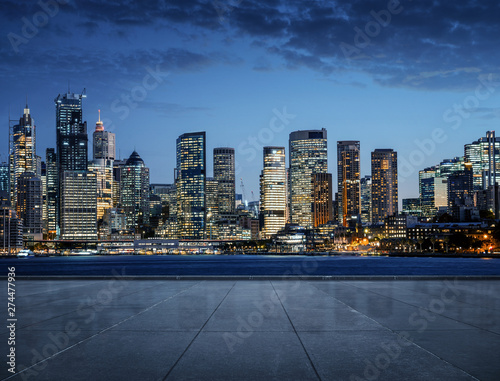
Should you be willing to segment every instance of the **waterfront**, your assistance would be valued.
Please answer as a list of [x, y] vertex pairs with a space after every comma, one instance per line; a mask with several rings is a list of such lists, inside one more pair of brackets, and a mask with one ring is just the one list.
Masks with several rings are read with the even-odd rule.
[[15, 266], [18, 276], [109, 276], [117, 273], [132, 276], [190, 275], [197, 276], [285, 276], [289, 275], [306, 276], [457, 276], [500, 276], [500, 258], [468, 258], [422, 257], [355, 256], [349, 255], [327, 256], [239, 255], [167, 256], [131, 256], [93, 256], [0, 258], [0, 264], [5, 269], [10, 266]]

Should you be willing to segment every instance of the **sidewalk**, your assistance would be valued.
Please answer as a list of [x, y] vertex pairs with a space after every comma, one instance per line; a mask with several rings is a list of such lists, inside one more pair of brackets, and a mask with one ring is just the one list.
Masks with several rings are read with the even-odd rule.
[[[16, 370], [22, 372], [12, 377], [5, 360], [0, 363], [0, 379], [23, 380], [368, 380], [497, 380], [500, 374], [500, 281], [488, 280], [310, 281], [183, 280], [179, 281], [109, 279], [105, 280], [55, 280], [19, 281], [16, 286]], [[4, 325], [0, 339], [4, 354], [8, 353], [7, 339], [9, 334]]]

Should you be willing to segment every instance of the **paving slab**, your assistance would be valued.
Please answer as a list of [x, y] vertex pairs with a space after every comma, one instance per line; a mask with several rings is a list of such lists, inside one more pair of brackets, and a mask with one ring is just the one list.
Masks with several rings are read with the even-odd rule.
[[[373, 281], [287, 280], [120, 280], [118, 291], [110, 293], [110, 280], [23, 280], [17, 296], [19, 304], [16, 343], [17, 375], [8, 374], [6, 361], [0, 362], [0, 379], [33, 380], [264, 380], [392, 380], [397, 379], [426, 380], [498, 380], [500, 373], [498, 358], [500, 351], [500, 281], [483, 280], [377, 280]], [[9, 333], [5, 324], [0, 331], [0, 339], [5, 342]]]

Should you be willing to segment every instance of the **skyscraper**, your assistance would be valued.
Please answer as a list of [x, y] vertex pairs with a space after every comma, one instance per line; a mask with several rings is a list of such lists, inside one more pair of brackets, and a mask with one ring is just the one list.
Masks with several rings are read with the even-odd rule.
[[313, 225], [312, 203], [313, 205], [313, 190], [312, 175], [318, 173], [327, 173], [327, 132], [325, 128], [321, 130], [312, 130], [296, 131], [291, 133], [289, 139], [289, 150], [290, 154], [289, 158], [290, 194], [290, 216], [291, 222], [310, 229]]
[[10, 192], [9, 185], [9, 167], [7, 162], [1, 162], [0, 165], [0, 191]]
[[312, 204], [313, 216], [313, 226], [317, 227], [333, 220], [332, 188], [332, 175], [328, 173], [316, 173], [312, 175], [313, 191], [313, 200]]
[[48, 238], [52, 238], [55, 237], [57, 230], [57, 224], [59, 211], [57, 207], [58, 203], [57, 201], [58, 195], [58, 183], [57, 162], [56, 153], [54, 148], [47, 148], [46, 153], [46, 183], [45, 187], [46, 191], [46, 226]]
[[196, 132], [180, 135], [176, 142], [177, 163], [176, 174], [177, 200], [177, 212], [178, 232], [179, 238], [184, 238], [201, 239], [204, 237], [206, 222], [205, 204], [206, 202], [206, 190], [205, 186], [206, 178], [206, 132]]
[[286, 225], [286, 191], [287, 183], [285, 165], [285, 147], [263, 147], [263, 169], [260, 178], [260, 201], [261, 234], [264, 239], [270, 238]]
[[360, 141], [337, 141], [337, 160], [338, 182], [338, 210], [339, 214], [338, 218], [339, 224], [347, 227], [352, 220], [357, 220], [360, 213]]
[[220, 190], [223, 189], [219, 185], [218, 181], [214, 178], [206, 178], [206, 208], [207, 230], [207, 238], [213, 239], [218, 237], [217, 224], [219, 217], [219, 208], [221, 204], [220, 199]]
[[486, 189], [496, 181], [496, 173], [500, 173], [500, 138], [495, 137], [495, 131], [488, 131], [484, 137], [464, 146], [464, 160], [472, 164], [473, 172], [473, 176], [474, 190], [479, 190]]
[[[93, 194], [81, 195], [83, 203], [89, 203], [91, 210], [95, 201], [91, 202], [85, 198], [96, 198], [95, 175], [86, 177], [88, 166], [88, 149], [87, 124], [83, 122], [82, 103], [85, 94], [67, 93], [62, 95], [60, 94], [55, 98], [56, 114], [56, 144], [57, 148], [56, 157], [58, 177], [58, 195], [56, 199], [58, 212], [57, 219], [60, 235], [66, 239], [74, 239], [86, 237], [94, 237], [91, 226], [95, 224], [86, 220], [93, 214], [92, 210], [86, 213], [80, 208], [76, 208], [73, 204], [78, 198], [70, 193], [75, 190], [93, 192]], [[80, 223], [83, 231], [79, 233], [69, 224], [78, 221], [80, 215], [83, 219]], [[65, 213], [73, 213], [73, 215], [65, 215]], [[66, 176], [65, 171], [70, 171]], [[67, 179], [68, 185], [64, 183]]]
[[463, 171], [456, 172], [449, 176], [447, 184], [448, 202], [448, 213], [458, 216], [459, 215], [458, 208], [461, 206], [466, 206], [467, 201], [472, 205], [473, 195], [473, 172], [471, 163], [465, 163], [465, 167]]
[[214, 148], [213, 157], [214, 162], [213, 164], [214, 178], [218, 183], [218, 199], [219, 205], [218, 210], [219, 214], [234, 214], [235, 210], [235, 159], [234, 148], [221, 147], [223, 148]]
[[372, 188], [371, 193], [372, 224], [384, 223], [386, 216], [396, 215], [398, 212], [398, 189], [397, 166], [397, 153], [391, 149], [376, 149], [371, 155]]
[[12, 142], [11, 163], [12, 166], [11, 171], [11, 201], [14, 208], [17, 203], [17, 185], [20, 175], [25, 172], [37, 173], [36, 150], [36, 128], [33, 120], [30, 114], [30, 110], [27, 104], [22, 116], [19, 121], [19, 123], [13, 126], [13, 138]]
[[27, 239], [34, 239], [39, 240], [43, 238], [42, 213], [43, 208], [42, 197], [42, 184], [40, 178], [36, 177], [35, 173], [31, 172], [24, 172], [19, 176], [17, 186], [17, 202], [16, 209], [18, 218], [22, 221], [23, 227], [23, 232], [25, 237], [30, 237]]
[[97, 239], [97, 210], [96, 187], [96, 178], [95, 174], [84, 171], [76, 171], [64, 170], [60, 178], [60, 182], [61, 186], [60, 191], [60, 208], [61, 212], [60, 219], [60, 235], [62, 240], [93, 240]]
[[97, 217], [98, 221], [103, 219], [106, 210], [113, 207], [113, 162], [115, 155], [115, 134], [105, 131], [102, 121], [100, 119], [100, 109], [99, 112], [99, 118], [97, 122], [93, 136], [93, 159], [89, 164], [89, 171], [96, 174], [97, 184]]
[[87, 147], [88, 143], [87, 128], [86, 122], [83, 122], [82, 107], [82, 100], [86, 94], [67, 93], [63, 95], [59, 94], [55, 100], [56, 110], [56, 134], [57, 154], [58, 172], [60, 176], [63, 170], [74, 170], [87, 171], [88, 151]]
[[360, 182], [360, 189], [361, 217], [361, 221], [363, 225], [367, 225], [371, 223], [372, 218], [371, 217], [371, 198], [372, 180], [372, 176], [364, 176]]
[[149, 173], [149, 168], [146, 167], [143, 160], [135, 150], [127, 160], [124, 166], [121, 167], [120, 196], [120, 205], [125, 211], [127, 222], [127, 228], [131, 229], [140, 224], [149, 224], [149, 184], [150, 180]]
[[116, 155], [115, 140], [115, 134], [109, 131], [105, 131], [103, 123], [100, 118], [100, 109], [99, 112], [99, 118], [96, 124], [95, 130], [93, 134], [93, 159], [96, 160], [97, 159], [114, 160]]

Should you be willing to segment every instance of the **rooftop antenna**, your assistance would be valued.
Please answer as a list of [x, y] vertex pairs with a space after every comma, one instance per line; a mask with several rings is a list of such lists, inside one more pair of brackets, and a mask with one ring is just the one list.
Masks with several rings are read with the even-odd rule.
[[26, 109], [28, 109], [28, 97], [26, 93]]
[[70, 81], [68, 78], [68, 95], [70, 92]]

